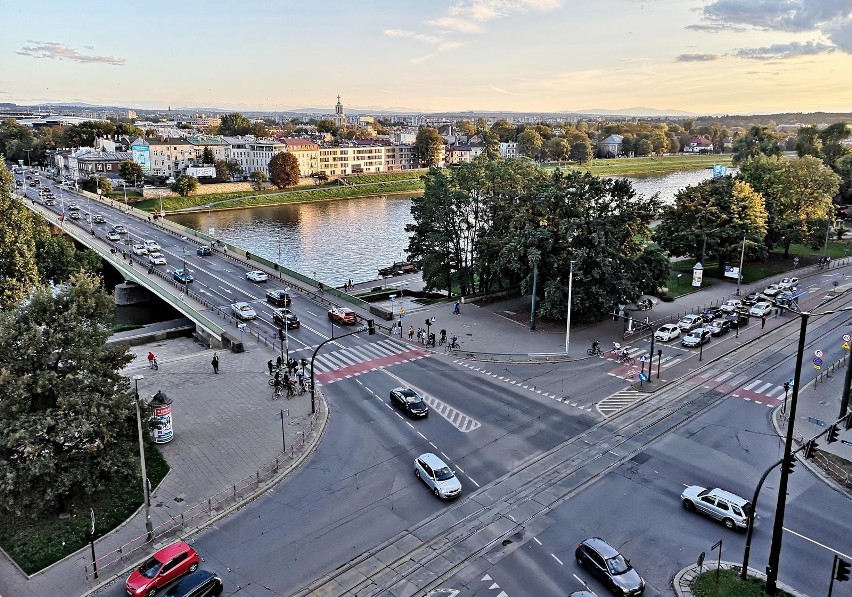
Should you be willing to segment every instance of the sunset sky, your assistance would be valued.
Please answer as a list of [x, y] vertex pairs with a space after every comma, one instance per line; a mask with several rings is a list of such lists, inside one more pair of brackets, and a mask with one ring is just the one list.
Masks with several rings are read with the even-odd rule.
[[554, 112], [641, 107], [702, 113], [852, 111], [852, 0], [438, 0], [415, 2], [402, 0], [240, 0], [113, 2], [43, 0], [36, 2], [0, 0], [0, 102], [25, 103], [74, 102], [142, 108], [201, 107], [241, 110], [280, 110], [314, 107], [331, 109], [339, 93], [348, 108], [431, 112], [473, 110]]

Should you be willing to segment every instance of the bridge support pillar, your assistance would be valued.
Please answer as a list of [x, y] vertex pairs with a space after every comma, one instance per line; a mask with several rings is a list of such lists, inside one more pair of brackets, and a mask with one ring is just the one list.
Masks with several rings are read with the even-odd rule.
[[125, 282], [115, 286], [114, 297], [115, 304], [119, 306], [124, 306], [145, 303], [151, 301], [151, 295], [147, 289], [133, 282]]

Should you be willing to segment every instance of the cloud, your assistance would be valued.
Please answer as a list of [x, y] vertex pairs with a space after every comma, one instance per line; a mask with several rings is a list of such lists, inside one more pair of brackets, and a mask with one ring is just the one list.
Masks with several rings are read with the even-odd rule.
[[782, 44], [774, 44], [770, 46], [754, 48], [742, 48], [737, 50], [732, 55], [741, 58], [760, 60], [773, 60], [789, 58], [799, 56], [803, 56], [827, 53], [838, 51], [835, 46], [830, 45], [819, 42], [810, 41], [805, 43], [793, 42]]
[[394, 29], [387, 29], [383, 31], [384, 35], [390, 37], [405, 38], [428, 44], [438, 44], [442, 41], [439, 37], [417, 33], [413, 31]]
[[831, 41], [841, 49], [852, 54], [852, 18], [848, 18], [843, 21], [833, 24], [827, 28], [826, 33]]
[[482, 24], [497, 19], [506, 17], [516, 13], [533, 12], [546, 12], [558, 8], [561, 4], [562, 0], [460, 0], [455, 4], [449, 7], [444, 15], [426, 22], [428, 24], [440, 28], [467, 33], [476, 33], [483, 29]]
[[27, 40], [32, 46], [25, 46], [15, 53], [23, 56], [27, 56], [36, 58], [65, 59], [81, 63], [100, 63], [114, 65], [124, 65], [127, 59], [116, 56], [105, 56], [89, 55], [83, 54], [63, 44], [52, 42], [42, 42], [31, 40]]
[[714, 61], [722, 58], [718, 55], [714, 54], [699, 54], [696, 53], [692, 54], [682, 54], [677, 56], [675, 60], [677, 62], [705, 62]]
[[798, 32], [818, 30], [824, 25], [848, 17], [852, 12], [852, 4], [847, 0], [713, 0], [701, 10], [702, 20], [711, 26], [746, 26], [759, 29], [792, 32]]
[[529, 94], [523, 93], [513, 92], [491, 85], [490, 89], [498, 93], [513, 96], [529, 96]]

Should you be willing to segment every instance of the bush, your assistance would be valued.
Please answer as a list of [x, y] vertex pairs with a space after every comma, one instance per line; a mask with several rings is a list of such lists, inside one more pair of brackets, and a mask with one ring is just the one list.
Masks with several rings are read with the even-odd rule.
[[[716, 570], [704, 572], [694, 583], [693, 590], [695, 597], [764, 597], [765, 582], [761, 580], [750, 578], [744, 581], [740, 579], [736, 571], [728, 569], [719, 571], [719, 583], [716, 582]], [[791, 597], [788, 593], [779, 590], [777, 594], [780, 597]]]

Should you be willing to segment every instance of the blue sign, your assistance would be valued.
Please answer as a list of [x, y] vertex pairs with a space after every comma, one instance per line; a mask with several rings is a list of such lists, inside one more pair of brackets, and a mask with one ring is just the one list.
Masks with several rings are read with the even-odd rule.
[[405, 317], [405, 313], [402, 313], [399, 315], [400, 319], [404, 319]]
[[389, 300], [390, 298], [390, 302], [394, 303], [396, 299], [395, 295], [390, 295]]
[[644, 373], [639, 372], [639, 380], [643, 382], [648, 380], [648, 376]]
[[823, 364], [823, 360], [821, 358], [817, 357], [816, 356], [813, 360], [813, 364], [816, 366], [820, 366]]
[[791, 387], [794, 385], [794, 378], [792, 377], [788, 379], [787, 382]]
[[727, 167], [722, 165], [714, 165], [712, 172], [712, 178], [717, 178], [722, 177], [727, 175]]

